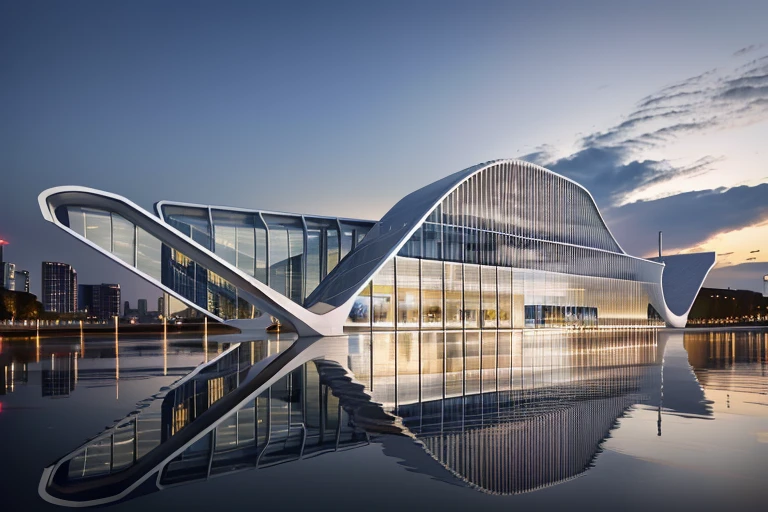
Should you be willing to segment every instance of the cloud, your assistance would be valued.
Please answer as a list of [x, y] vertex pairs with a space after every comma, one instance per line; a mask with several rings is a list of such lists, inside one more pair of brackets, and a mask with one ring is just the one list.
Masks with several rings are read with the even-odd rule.
[[768, 182], [753, 187], [745, 186], [682, 193], [655, 200], [634, 202], [605, 210], [604, 216], [611, 230], [625, 250], [631, 254], [641, 255], [654, 252], [657, 231], [664, 231], [665, 249], [672, 253], [700, 244], [715, 235], [768, 221]]
[[762, 276], [768, 275], [768, 262], [759, 262], [757, 263], [744, 263], [728, 267], [716, 268], [711, 271], [706, 280], [704, 286], [715, 288], [726, 288], [750, 290], [763, 293], [763, 283]]
[[707, 172], [718, 159], [709, 156], [703, 157], [689, 165], [674, 166], [665, 161], [649, 160], [624, 162], [628, 149], [624, 146], [613, 146], [601, 147], [597, 146], [583, 149], [567, 157], [555, 160], [551, 160], [548, 153], [543, 151], [526, 155], [521, 159], [544, 165], [553, 171], [573, 179], [584, 186], [590, 191], [601, 208], [620, 205], [629, 194], [642, 190], [654, 185], [683, 177], [693, 177]]
[[[657, 156], [666, 145], [683, 136], [768, 120], [768, 55], [762, 55], [728, 71], [713, 69], [668, 85], [642, 98], [620, 122], [607, 129], [584, 135], [577, 141], [577, 150], [567, 155], [557, 155], [553, 147], [543, 147], [521, 158], [537, 163], [575, 180], [583, 185], [593, 194], [610, 228], [621, 244], [630, 254], [645, 255], [655, 251], [657, 231], [664, 230], [667, 250], [678, 251], [694, 247], [718, 234], [768, 221], [768, 184], [678, 193], [659, 198], [632, 202], [637, 193], [658, 185], [682, 178], [691, 178], [723, 168], [727, 163], [723, 157], [704, 155], [694, 161], [674, 162], [646, 156], [651, 149]], [[737, 57], [758, 52], [764, 45], [752, 45], [737, 52]]]
[[[713, 69], [668, 85], [642, 98], [621, 122], [605, 130], [586, 135], [578, 142], [582, 148], [605, 146], [623, 147], [626, 151], [625, 160], [635, 152], [669, 143], [680, 135], [707, 131], [712, 129], [753, 123], [768, 119], [768, 111], [761, 102], [768, 99], [768, 55], [763, 55], [731, 70]], [[736, 52], [737, 57], [763, 49], [765, 45], [752, 45]]]
[[718, 95], [718, 99], [733, 100], [753, 100], [758, 98], [767, 99], [768, 97], [768, 85], [760, 87], [744, 86], [734, 87], [725, 91]]
[[749, 53], [751, 53], [763, 47], [765, 45], [752, 44], [737, 51], [732, 55], [735, 57], [740, 57]]

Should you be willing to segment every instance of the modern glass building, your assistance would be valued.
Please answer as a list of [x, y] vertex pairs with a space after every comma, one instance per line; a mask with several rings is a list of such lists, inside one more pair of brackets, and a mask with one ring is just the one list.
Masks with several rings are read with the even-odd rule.
[[379, 222], [165, 202], [156, 203], [154, 216], [121, 196], [82, 187], [57, 187], [43, 192], [39, 199], [44, 218], [163, 289], [171, 297], [216, 319], [248, 327], [238, 320], [255, 318], [260, 310], [293, 327], [300, 335], [335, 335], [353, 331], [435, 330], [439, 332], [526, 329], [670, 326], [683, 327], [698, 290], [715, 261], [714, 253], [679, 255], [648, 260], [626, 254], [609, 231], [589, 192], [573, 181], [541, 167], [517, 160], [500, 160], [473, 166], [426, 186], [401, 199]]
[[77, 273], [71, 265], [65, 263], [55, 262], [42, 262], [42, 301], [44, 310], [48, 312], [67, 313], [74, 313], [77, 309], [78, 302], [77, 295]]

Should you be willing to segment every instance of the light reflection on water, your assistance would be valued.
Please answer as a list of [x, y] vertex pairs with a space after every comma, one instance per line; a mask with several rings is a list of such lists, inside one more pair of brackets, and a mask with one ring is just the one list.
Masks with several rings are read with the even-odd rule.
[[[606, 451], [668, 467], [680, 468], [696, 478], [736, 478], [751, 497], [765, 491], [752, 480], [768, 468], [768, 332], [680, 332], [645, 330], [578, 331], [469, 333], [459, 341], [440, 332], [361, 335], [310, 340], [273, 339], [243, 342], [207, 342], [195, 339], [120, 339], [119, 348], [105, 340], [43, 340], [39, 364], [35, 344], [4, 340], [1, 355], [0, 435], [18, 436], [30, 405], [59, 422], [61, 414], [90, 417], [95, 406], [122, 412], [104, 420], [109, 429], [76, 430], [69, 438], [96, 436], [85, 442], [59, 442], [43, 463], [23, 473], [24, 483], [40, 480], [40, 493], [47, 501], [67, 505], [127, 500], [171, 486], [204, 482], [216, 476], [236, 477], [245, 470], [288, 463], [299, 471], [320, 455], [331, 470], [347, 449], [369, 454], [371, 443], [383, 447], [383, 454], [397, 464], [441, 482], [467, 487], [467, 492], [504, 495], [529, 493], [547, 500], [544, 488], [556, 488], [599, 467]], [[42, 504], [35, 495], [23, 495], [20, 504]], [[268, 481], [272, 470], [253, 473], [252, 479]], [[139, 392], [146, 393], [131, 406], [125, 403]], [[106, 405], [107, 389], [118, 407]], [[741, 421], [711, 421], [738, 415]], [[120, 385], [132, 392], [120, 398]], [[370, 464], [384, 464], [372, 455]]]

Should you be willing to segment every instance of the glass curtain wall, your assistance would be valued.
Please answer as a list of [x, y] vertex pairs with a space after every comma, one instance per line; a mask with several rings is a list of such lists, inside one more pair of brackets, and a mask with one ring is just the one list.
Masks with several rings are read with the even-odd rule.
[[261, 281], [266, 283], [266, 228], [259, 215], [252, 213], [245, 213], [226, 210], [212, 209], [211, 213], [215, 243], [214, 252], [227, 262], [251, 276], [255, 277]]
[[169, 224], [207, 248], [213, 251], [224, 260], [298, 303], [302, 303], [336, 265], [362, 241], [373, 223], [362, 221], [352, 221], [287, 214], [266, 213], [211, 207], [178, 206], [166, 204], [163, 208], [163, 216]]
[[167, 205], [163, 209], [163, 214], [166, 222], [207, 249], [213, 250], [211, 234], [211, 229], [209, 212], [208, 208]]
[[516, 163], [501, 163], [471, 177], [440, 203], [400, 252], [401, 256], [507, 267], [526, 268], [600, 277], [642, 280], [645, 262], [626, 256], [612, 238], [588, 192], [573, 182], [534, 166]]
[[[240, 318], [253, 318], [261, 314], [239, 293], [235, 286], [220, 276], [194, 261], [179, 251], [168, 246], [146, 231], [113, 212], [76, 206], [68, 206], [56, 214], [72, 230], [129, 265], [136, 268], [201, 308], [225, 320]], [[231, 240], [238, 249], [237, 232]], [[238, 258], [237, 248], [233, 257]]]
[[264, 215], [268, 230], [268, 240], [270, 268], [269, 273], [269, 286], [280, 293], [299, 303], [303, 302], [304, 270], [304, 231], [300, 218], [293, 218], [277, 217], [269, 215]]
[[[356, 298], [344, 327], [380, 330], [394, 329], [483, 329], [637, 327], [660, 326], [664, 323], [649, 305], [657, 283], [592, 277], [479, 265], [421, 260], [399, 256], [386, 264]], [[397, 303], [396, 318], [393, 307]]]
[[[439, 204], [402, 248], [395, 261], [397, 288], [398, 328], [408, 328], [483, 329], [621, 326], [660, 325], [657, 316], [647, 313], [660, 273], [658, 264], [625, 255], [608, 232], [588, 192], [571, 181], [534, 166], [514, 163], [502, 163], [474, 175], [460, 185]], [[421, 321], [416, 323], [416, 305], [420, 298]], [[415, 260], [422, 260], [417, 284]], [[442, 298], [439, 294], [440, 267], [442, 271]]]

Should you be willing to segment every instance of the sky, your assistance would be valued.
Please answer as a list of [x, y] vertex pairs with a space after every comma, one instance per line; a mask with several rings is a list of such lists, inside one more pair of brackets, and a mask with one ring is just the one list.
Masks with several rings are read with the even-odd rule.
[[499, 158], [525, 158], [577, 180], [592, 192], [613, 234], [628, 254], [651, 256], [657, 252], [657, 231], [664, 230], [665, 254], [711, 250], [721, 255], [706, 285], [759, 290], [768, 268], [768, 55], [768, 3], [760, 1], [537, 2], [443, 1], [389, 2], [79, 1], [0, 1], [0, 237], [9, 241], [4, 258], [31, 272], [32, 292], [39, 294], [41, 261], [66, 261], [76, 268], [81, 283], [120, 282], [126, 300], [157, 297], [159, 292], [42, 219], [36, 195], [57, 185], [84, 185], [120, 194], [149, 209], [163, 199], [284, 211], [378, 219], [405, 194], [468, 166]]

